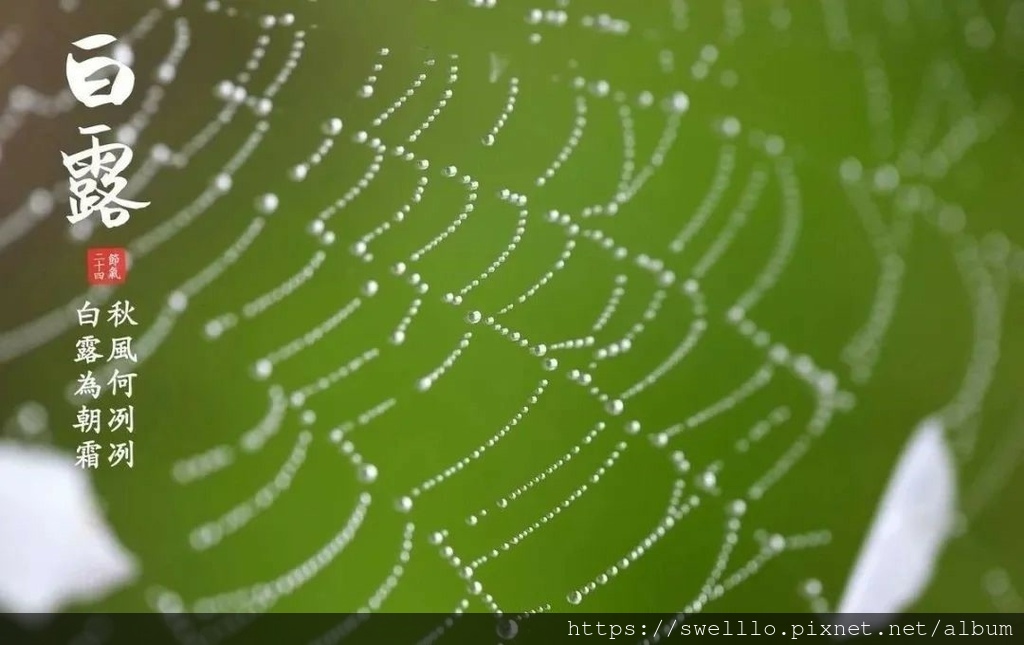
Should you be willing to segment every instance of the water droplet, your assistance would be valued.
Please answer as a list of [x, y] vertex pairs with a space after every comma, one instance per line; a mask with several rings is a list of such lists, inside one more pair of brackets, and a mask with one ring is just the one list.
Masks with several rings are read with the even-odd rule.
[[31, 401], [23, 404], [16, 413], [15, 420], [21, 431], [25, 436], [35, 436], [40, 434], [47, 428], [49, 419], [47, 409], [37, 402]]
[[621, 400], [617, 399], [609, 400], [605, 405], [605, 409], [607, 413], [611, 415], [616, 416], [622, 413], [624, 409], [624, 404]]
[[739, 135], [742, 130], [742, 126], [740, 122], [737, 118], [731, 116], [725, 118], [722, 122], [721, 127], [722, 133], [729, 138], [733, 138]]
[[174, 291], [168, 298], [167, 304], [170, 309], [178, 313], [182, 312], [187, 308], [188, 302], [188, 297], [182, 291]]
[[231, 81], [224, 80], [216, 85], [214, 93], [219, 99], [227, 101], [232, 97], [235, 87]]
[[552, 371], [558, 368], [558, 360], [554, 358], [548, 358], [543, 361], [542, 366], [545, 371]]
[[213, 185], [220, 193], [225, 193], [231, 189], [233, 183], [232, 178], [229, 174], [221, 173], [214, 178]]
[[266, 98], [261, 98], [255, 102], [253, 109], [258, 116], [268, 116], [272, 110], [273, 104], [271, 100]]
[[268, 215], [276, 211], [279, 205], [279, 200], [276, 194], [271, 193], [267, 193], [258, 198], [256, 204], [257, 209], [261, 212]]
[[482, 320], [482, 316], [481, 312], [477, 311], [471, 311], [466, 317], [467, 322], [471, 324], [477, 324]]
[[579, 605], [582, 601], [583, 597], [581, 591], [575, 590], [568, 594], [567, 599], [568, 602], [573, 605]]
[[396, 501], [396, 509], [404, 513], [411, 511], [413, 504], [413, 499], [407, 496], [403, 496]]
[[325, 134], [333, 136], [339, 134], [343, 129], [343, 123], [342, 119], [336, 117], [328, 120], [323, 127], [323, 131]]
[[273, 370], [273, 365], [269, 359], [261, 359], [254, 364], [254, 374], [259, 380], [264, 380], [270, 376]]
[[816, 579], [809, 579], [803, 584], [803, 588], [802, 590], [805, 595], [813, 598], [816, 597], [820, 597], [823, 589], [821, 581]]
[[699, 477], [698, 486], [705, 490], [710, 491], [716, 487], [717, 481], [717, 475], [712, 471], [709, 470], [702, 473]]
[[681, 91], [675, 93], [672, 98], [672, 109], [678, 113], [684, 113], [688, 111], [690, 104], [690, 100], [687, 94]]
[[294, 166], [289, 173], [290, 178], [294, 181], [301, 181], [306, 178], [308, 174], [309, 168], [306, 164], [299, 164]]
[[377, 478], [378, 474], [378, 470], [376, 466], [372, 464], [364, 464], [359, 467], [358, 476], [359, 481], [363, 483], [373, 483]]
[[208, 339], [215, 339], [221, 336], [224, 331], [224, 325], [218, 320], [211, 320], [204, 326], [204, 333]]
[[511, 640], [515, 638], [518, 633], [518, 624], [515, 620], [508, 618], [502, 617], [498, 619], [496, 630], [497, 635], [503, 640]]

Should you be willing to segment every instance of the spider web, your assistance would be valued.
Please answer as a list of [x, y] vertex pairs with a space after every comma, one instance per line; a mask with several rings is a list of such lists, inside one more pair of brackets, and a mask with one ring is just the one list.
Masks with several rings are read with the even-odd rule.
[[[65, 23], [116, 25], [140, 80], [114, 131], [137, 152], [128, 193], [153, 203], [120, 232], [76, 225], [61, 242], [66, 182], [48, 166], [28, 193], [17, 171], [7, 177], [22, 199], [0, 222], [0, 252], [20, 264], [44, 241], [66, 251], [96, 240], [129, 248], [132, 280], [124, 289], [37, 289], [0, 332], [0, 365], [7, 377], [30, 364], [61, 365], [78, 305], [130, 298], [140, 311], [140, 467], [128, 475], [98, 474], [115, 524], [146, 565], [146, 577], [123, 602], [162, 611], [380, 610], [491, 611], [518, 616], [573, 608], [684, 611], [772, 605], [826, 608], [839, 586], [899, 438], [927, 414], [940, 419], [974, 483], [964, 492], [970, 520], [1012, 480], [1020, 434], [1019, 412], [1005, 393], [986, 414], [986, 397], [1020, 385], [1019, 364], [1000, 355], [1016, 341], [1011, 294], [1024, 277], [1024, 256], [1005, 206], [1020, 188], [984, 174], [1020, 161], [1003, 147], [1020, 134], [1004, 79], [1018, 73], [1024, 44], [1024, 3], [845, 2], [663, 2], [643, 12], [597, 2], [480, 2], [389, 3], [136, 3], [108, 17], [90, 3], [61, 5]], [[0, 129], [5, 170], [34, 155], [17, 141], [61, 129], [75, 104], [66, 91], [10, 86]], [[70, 373], [50, 369], [3, 399], [15, 411], [11, 432], [69, 445], [61, 424], [74, 402]], [[1020, 601], [1002, 564], [988, 572], [991, 601], [1004, 609]], [[12, 70], [29, 37], [14, 27], [0, 36], [0, 60]], [[867, 483], [850, 485], [850, 507], [815, 481], [861, 475]], [[879, 444], [879, 464], [839, 465], [844, 453]], [[39, 404], [43, 382], [70, 399]], [[986, 86], [979, 65], [998, 66]], [[757, 588], [770, 569], [783, 579]], [[787, 600], [764, 597], [783, 584]]]

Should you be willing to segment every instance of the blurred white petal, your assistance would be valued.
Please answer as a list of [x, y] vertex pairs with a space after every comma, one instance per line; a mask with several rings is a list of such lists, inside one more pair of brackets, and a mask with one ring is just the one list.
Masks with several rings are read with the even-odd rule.
[[0, 593], [0, 610], [19, 613], [53, 613], [74, 602], [97, 600], [133, 579], [138, 571], [135, 559], [120, 543], [106, 523], [98, 506], [88, 474], [75, 466], [72, 456], [51, 449], [18, 444], [13, 442], [0, 442]]
[[931, 579], [937, 558], [953, 530], [956, 512], [956, 472], [953, 457], [945, 438], [943, 425], [938, 420], [926, 420], [917, 428], [901, 454], [838, 607], [839, 613], [868, 613], [891, 614], [903, 611], [920, 596]]

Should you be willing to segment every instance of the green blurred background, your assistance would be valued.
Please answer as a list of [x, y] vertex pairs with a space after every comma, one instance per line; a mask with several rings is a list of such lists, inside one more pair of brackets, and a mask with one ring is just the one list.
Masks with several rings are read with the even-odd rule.
[[[24, 84], [48, 96], [64, 90], [63, 61], [72, 40], [96, 32], [122, 34], [155, 9], [151, 30], [133, 44], [136, 91], [125, 106], [26, 118], [3, 142], [0, 203], [12, 213], [36, 186], [49, 187], [66, 176], [57, 151], [80, 147], [77, 125], [124, 122], [142, 106], [158, 65], [186, 25], [189, 48], [134, 150], [137, 169], [160, 143], [177, 151], [223, 109], [214, 87], [240, 72], [261, 35], [270, 39], [250, 87], [261, 92], [287, 61], [297, 30], [305, 33], [301, 59], [264, 118], [246, 107], [183, 167], [164, 167], [137, 198], [153, 203], [119, 230], [95, 229], [87, 242], [70, 238], [64, 203], [0, 253], [0, 418], [10, 437], [75, 449], [75, 406], [62, 395], [79, 371], [73, 360], [77, 331], [70, 326], [29, 352], [19, 331], [82, 295], [85, 246], [130, 246], [195, 201], [263, 118], [270, 129], [225, 194], [180, 232], [139, 260], [112, 299], [129, 299], [137, 309], [138, 339], [155, 328], [168, 334], [138, 372], [135, 469], [100, 468], [94, 479], [113, 528], [143, 566], [139, 580], [97, 607], [145, 612], [157, 589], [173, 590], [184, 603], [274, 579], [318, 551], [344, 526], [363, 489], [374, 499], [356, 537], [327, 567], [273, 607], [274, 611], [351, 611], [365, 605], [396, 565], [407, 522], [415, 526], [411, 556], [382, 611], [448, 611], [467, 595], [466, 583], [426, 539], [440, 529], [464, 559], [488, 552], [556, 506], [590, 475], [619, 440], [630, 442], [619, 463], [564, 512], [475, 574], [503, 610], [568, 609], [567, 596], [631, 550], [660, 520], [676, 476], [693, 491], [701, 471], [719, 462], [718, 487], [665, 538], [578, 607], [590, 611], [677, 611], [697, 595], [724, 538], [727, 502], [743, 495], [802, 433], [815, 404], [809, 387], [784, 369], [759, 393], [672, 442], [694, 467], [684, 476], [644, 435], [683, 420], [732, 392], [764, 362], [764, 354], [725, 322], [726, 309], [761, 275], [783, 226], [783, 195], [762, 142], [779, 135], [798, 184], [802, 219], [796, 246], [778, 283], [749, 315], [776, 340], [835, 374], [856, 405], [836, 416], [805, 457], [747, 513], [727, 574], [756, 554], [758, 530], [790, 536], [829, 530], [828, 545], [781, 554], [707, 609], [806, 611], [805, 583], [819, 579], [827, 599], [837, 601], [899, 451], [920, 420], [947, 406], [967, 376], [985, 376], [971, 353], [997, 343], [1000, 358], [980, 409], [948, 432], [958, 452], [966, 518], [919, 607], [926, 610], [1020, 610], [1022, 480], [1015, 468], [1024, 421], [1021, 181], [1024, 15], [1022, 2], [879, 1], [571, 3], [565, 25], [529, 25], [530, 3], [500, 1], [493, 9], [442, 1], [188, 3], [177, 9], [147, 2], [86, 2], [72, 12], [44, 1], [1, 10], [20, 43], [0, 72], [7, 93]], [[614, 417], [565, 374], [588, 365], [594, 348], [558, 351], [559, 369], [546, 373], [537, 358], [487, 327], [466, 325], [468, 311], [497, 312], [553, 266], [567, 238], [543, 217], [551, 208], [573, 214], [614, 197], [624, 155], [616, 92], [632, 107], [638, 165], [650, 157], [666, 122], [666, 102], [679, 90], [690, 98], [675, 144], [638, 195], [613, 216], [577, 220], [637, 254], [660, 258], [679, 277], [659, 314], [625, 354], [593, 369], [594, 382], [609, 394], [627, 389], [670, 355], [694, 317], [678, 286], [720, 234], [752, 168], [764, 163], [771, 178], [744, 228], [702, 284], [710, 328], [688, 357]], [[880, 273], [878, 256], [840, 181], [840, 163], [856, 157], [866, 175], [895, 162], [922, 125], [928, 153], [965, 119], [982, 131], [996, 114], [990, 135], [950, 161], [947, 173], [902, 176], [899, 189], [868, 189], [883, 222], [911, 222], [900, 291], [870, 379], [857, 383], [842, 350], [870, 317]], [[596, 345], [613, 341], [640, 319], [656, 286], [651, 274], [581, 238], [565, 268], [503, 322], [534, 344], [586, 336], [621, 272], [630, 276], [623, 303]], [[265, 448], [198, 482], [182, 485], [171, 476], [175, 462], [223, 444], [232, 446], [267, 414], [273, 384], [291, 393], [373, 348], [381, 357], [289, 412]], [[306, 227], [362, 178], [373, 153], [352, 138], [360, 129], [431, 161], [430, 185], [407, 219], [372, 243], [372, 261], [353, 256], [349, 247], [407, 203], [417, 172], [389, 153], [373, 183], [326, 224], [336, 239], [326, 246]], [[190, 547], [189, 531], [231, 509], [272, 481], [305, 429], [312, 433], [305, 460], [287, 491], [237, 533], [205, 552]], [[740, 120], [735, 169], [718, 209], [684, 254], [670, 255], [667, 245], [696, 212], [714, 177], [727, 116]], [[178, 315], [166, 308], [169, 295], [223, 254], [258, 215], [258, 196], [271, 192], [281, 203], [250, 247]], [[319, 248], [328, 254], [314, 277], [280, 304], [211, 343], [202, 333], [207, 320], [239, 308], [301, 270]], [[379, 282], [380, 292], [313, 347], [276, 366], [268, 381], [252, 377], [254, 361], [309, 331], [353, 299], [369, 279]], [[467, 190], [437, 171], [451, 163], [480, 183], [470, 218], [414, 268], [431, 287], [423, 296], [389, 269], [445, 229], [461, 210]], [[393, 502], [468, 454], [512, 419], [543, 377], [551, 381], [543, 397], [494, 449], [399, 513]], [[596, 443], [508, 508], [469, 528], [463, 518], [539, 474], [601, 420], [609, 425]], [[480, 274], [510, 241], [520, 208], [499, 199], [502, 188], [528, 196], [526, 233], [507, 263], [455, 308], [440, 300]], [[330, 440], [331, 430], [393, 396], [395, 407], [350, 435], [356, 449], [380, 474], [366, 485]], [[929, 193], [937, 202], [960, 204], [967, 218], [962, 234], [941, 234], [928, 207], [904, 218], [900, 204]], [[577, 94], [588, 96], [588, 120], [578, 147], [548, 186], [533, 184], [569, 138]], [[288, 172], [321, 144], [323, 123], [334, 116], [345, 124], [332, 149], [301, 183]], [[793, 415], [747, 455], [732, 448], [758, 420], [781, 404]], [[473, 343], [428, 393], [414, 387], [453, 350], [468, 329]], [[459, 74], [450, 100], [418, 142], [404, 141], [437, 107], [455, 54]], [[975, 324], [977, 266], [992, 282], [998, 312]], [[493, 147], [481, 144], [505, 106], [511, 77], [519, 79], [516, 106]], [[378, 129], [371, 124], [425, 70], [423, 85]], [[415, 297], [423, 301], [400, 347], [387, 340]], [[627, 34], [604, 33], [581, 22], [604, 13], [627, 22]], [[572, 86], [576, 76], [611, 87], [607, 98]], [[702, 79], [693, 66], [710, 44], [718, 53]], [[928, 82], [935, 69], [947, 70], [945, 88]], [[358, 92], [370, 74], [378, 76], [370, 98]], [[644, 427], [636, 438], [623, 431], [634, 418]], [[845, 13], [848, 40], [830, 19]], [[974, 341], [995, 320], [1002, 332]], [[469, 594], [471, 611], [488, 606]]]

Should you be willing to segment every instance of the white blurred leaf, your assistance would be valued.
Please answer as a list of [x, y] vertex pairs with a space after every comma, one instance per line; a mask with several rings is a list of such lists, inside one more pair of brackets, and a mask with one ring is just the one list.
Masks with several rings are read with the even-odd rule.
[[75, 466], [72, 456], [50, 449], [5, 442], [0, 442], [0, 609], [17, 613], [53, 613], [73, 602], [96, 600], [132, 580], [138, 571], [135, 559], [120, 543], [106, 523], [99, 508], [87, 473]]
[[929, 419], [920, 424], [906, 445], [897, 463], [838, 607], [839, 613], [867, 613], [890, 614], [902, 612], [920, 596], [931, 579], [938, 556], [953, 530], [956, 510], [956, 474], [953, 456], [944, 436], [944, 427], [940, 421]]

